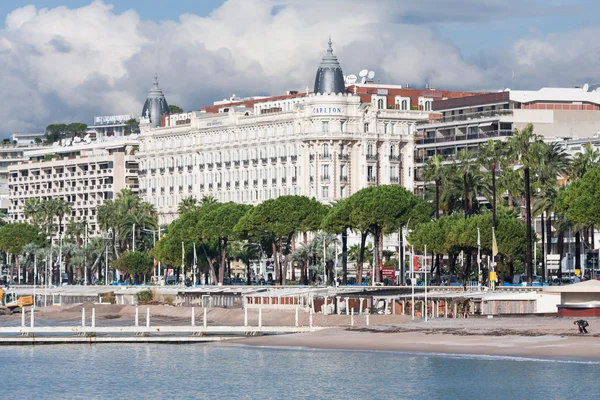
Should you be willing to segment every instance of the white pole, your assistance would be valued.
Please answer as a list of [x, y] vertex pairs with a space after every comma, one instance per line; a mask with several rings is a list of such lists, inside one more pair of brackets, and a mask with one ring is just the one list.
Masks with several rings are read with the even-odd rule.
[[95, 308], [92, 308], [92, 315], [91, 326], [94, 327], [95, 327]]
[[411, 287], [412, 291], [411, 298], [412, 320], [414, 320], [415, 316], [414, 303], [414, 284], [415, 286], [414, 277], [414, 268], [412, 264], [413, 263], [414, 251], [414, 246], [411, 245], [410, 270], [411, 268]]
[[49, 282], [48, 281], [48, 262], [46, 259], [45, 266], [44, 287], [44, 307], [47, 306], [47, 290]]
[[312, 330], [313, 324], [313, 310], [312, 306], [309, 310], [309, 326]]
[[192, 307], [191, 314], [191, 325], [194, 326], [195, 326], [195, 307]]
[[85, 308], [82, 308], [82, 322], [81, 326], [84, 327], [85, 327]]
[[193, 272], [193, 285], [195, 288], [196, 284], [196, 280], [197, 266], [197, 257], [195, 243], [194, 241], [193, 246], [194, 255]]
[[34, 255], [34, 268], [33, 287], [33, 307], [35, 307], [37, 299], [36, 298], [36, 289], [37, 269], [37, 258], [35, 252]]
[[132, 251], [135, 252], [135, 223], [133, 223], [132, 236]]
[[204, 305], [204, 313], [203, 324], [206, 329], [207, 326], [207, 309]]
[[298, 327], [299, 325], [299, 311], [298, 307], [296, 307], [295, 312], [295, 326]]
[[[155, 267], [153, 271], [154, 275], [155, 283], [157, 283], [157, 276], [158, 276], [156, 264], [156, 259], [155, 257], [153, 261], [155, 266]], [[156, 231], [152, 231], [153, 235], [153, 249], [156, 245]]]
[[428, 311], [427, 300], [428, 302], [427, 295], [428, 295], [427, 290], [427, 284], [428, 286], [427, 277], [427, 269], [426, 265], [427, 259], [427, 246], [425, 243], [424, 248], [424, 260], [423, 267], [424, 265], [425, 285], [425, 320], [427, 323], [428, 317]]
[[263, 307], [259, 308], [259, 317], [258, 324], [259, 328], [262, 328], [262, 308]]
[[139, 326], [139, 310], [138, 306], [136, 306], [135, 313], [135, 325], [136, 327]]
[[58, 286], [61, 287], [62, 285], [62, 233], [60, 233], [59, 250], [59, 273]]
[[351, 311], [351, 326], [354, 326], [354, 308], [352, 308]]
[[84, 286], [87, 286], [87, 260], [88, 240], [88, 226], [86, 221], [85, 230], [85, 236], [84, 255]]
[[327, 268], [326, 249], [326, 243], [324, 238], [323, 243], [323, 255], [324, 261], [323, 259], [324, 265], [324, 283], [326, 287], [327, 285], [328, 279]]
[[105, 282], [105, 286], [108, 286], [108, 241], [106, 242], [105, 253], [105, 278], [104, 276]]
[[21, 309], [21, 326], [24, 327], [25, 325], [25, 309], [23, 306]]
[[244, 307], [244, 326], [248, 326], [248, 308], [246, 307]]
[[150, 312], [149, 308], [147, 308], [146, 319], [146, 327], [149, 328], [150, 326]]
[[370, 286], [375, 286], [375, 261], [376, 259], [375, 254], [377, 250], [374, 245], [373, 255], [372, 270], [372, 274], [371, 279], [372, 285]]
[[481, 249], [480, 234], [480, 230], [481, 229], [477, 228], [478, 237], [477, 241], [478, 247], [477, 261], [478, 267], [478, 289], [480, 289], [481, 285], [481, 278], [480, 280], [481, 274]]
[[32, 305], [31, 309], [30, 320], [30, 324], [31, 328], [34, 328], [34, 308]]
[[[158, 265], [158, 275], [161, 276], [161, 263], [159, 260]], [[159, 225], [158, 232], [158, 239], [160, 242], [161, 234], [161, 228]]]

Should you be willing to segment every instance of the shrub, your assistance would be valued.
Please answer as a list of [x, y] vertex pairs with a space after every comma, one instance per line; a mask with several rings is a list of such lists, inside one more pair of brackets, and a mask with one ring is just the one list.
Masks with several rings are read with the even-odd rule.
[[138, 304], [145, 304], [153, 300], [153, 295], [152, 291], [148, 290], [144, 290], [137, 293], [136, 296]]
[[164, 298], [164, 302], [170, 305], [173, 305], [174, 300], [172, 296], [165, 296]]

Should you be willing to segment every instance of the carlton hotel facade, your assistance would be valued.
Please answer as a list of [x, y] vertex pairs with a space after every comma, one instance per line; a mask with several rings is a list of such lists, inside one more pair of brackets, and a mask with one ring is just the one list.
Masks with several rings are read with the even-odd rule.
[[428, 121], [432, 100], [446, 98], [450, 92], [410, 89], [365, 83], [346, 87], [341, 67], [332, 52], [331, 44], [318, 70], [313, 92], [299, 93], [293, 92], [277, 97], [226, 100], [205, 108], [201, 111], [172, 115], [159, 111], [167, 108], [165, 97], [151, 96], [146, 102], [140, 124], [140, 145], [136, 157], [139, 162], [140, 193], [158, 208], [162, 224], [177, 218], [178, 205], [182, 198], [212, 196], [218, 200], [254, 204], [283, 195], [306, 195], [327, 203], [342, 199], [369, 185], [397, 184], [413, 190], [413, 139], [417, 123]]

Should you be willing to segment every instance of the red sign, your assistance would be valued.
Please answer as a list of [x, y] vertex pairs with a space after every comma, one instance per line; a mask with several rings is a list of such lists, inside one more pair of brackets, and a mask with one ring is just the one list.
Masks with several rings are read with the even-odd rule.
[[385, 278], [390, 278], [395, 279], [396, 277], [396, 270], [392, 268], [383, 268], [382, 271], [382, 276]]

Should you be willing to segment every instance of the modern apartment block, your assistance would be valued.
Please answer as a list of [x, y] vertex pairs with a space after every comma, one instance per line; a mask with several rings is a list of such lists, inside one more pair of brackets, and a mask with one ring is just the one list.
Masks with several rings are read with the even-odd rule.
[[115, 198], [118, 192], [125, 188], [138, 192], [138, 163], [134, 154], [138, 144], [137, 136], [108, 138], [88, 143], [83, 142], [62, 147], [56, 145], [25, 152], [24, 157], [29, 160], [8, 166], [10, 201], [9, 215], [14, 222], [26, 220], [23, 210], [26, 200], [30, 198], [64, 198], [72, 204], [72, 214], [66, 218], [66, 222], [73, 220], [88, 221], [88, 235], [99, 235], [102, 231], [96, 220], [96, 207], [106, 200]]
[[419, 194], [424, 184], [423, 171], [424, 164], [438, 153], [447, 162], [452, 162], [460, 150], [465, 149], [477, 156], [480, 144], [490, 140], [505, 140], [512, 135], [515, 128], [522, 129], [529, 123], [534, 124], [534, 131], [548, 140], [573, 140], [590, 138], [600, 130], [600, 91], [589, 91], [579, 88], [543, 88], [537, 91], [508, 90], [496, 93], [488, 93], [453, 99], [437, 101], [432, 104], [434, 113], [427, 124], [418, 125], [415, 141], [415, 191]]

